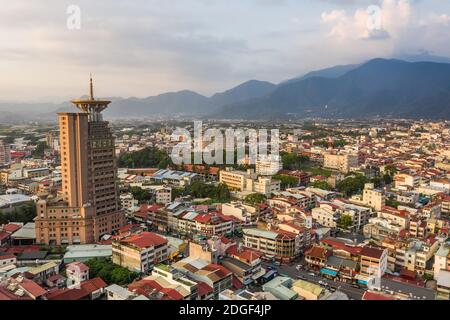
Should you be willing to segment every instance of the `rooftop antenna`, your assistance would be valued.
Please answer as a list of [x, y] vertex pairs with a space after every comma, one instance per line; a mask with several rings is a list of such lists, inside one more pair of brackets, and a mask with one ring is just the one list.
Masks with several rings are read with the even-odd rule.
[[90, 100], [94, 100], [93, 87], [92, 73], [90, 73]]

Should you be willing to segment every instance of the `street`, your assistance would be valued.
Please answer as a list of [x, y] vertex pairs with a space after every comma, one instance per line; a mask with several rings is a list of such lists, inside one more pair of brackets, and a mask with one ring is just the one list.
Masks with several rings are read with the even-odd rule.
[[[312, 275], [312, 271], [309, 271], [304, 269], [296, 270], [297, 263], [289, 265], [283, 265], [277, 268], [279, 275], [286, 275], [296, 280], [298, 279], [298, 276], [302, 276], [305, 280], [319, 285], [319, 281], [322, 281], [326, 283], [331, 287], [340, 291], [348, 295], [349, 298], [355, 300], [361, 300], [363, 295], [365, 291], [364, 289], [359, 289], [354, 287], [350, 284], [346, 283], [333, 281], [325, 278], [316, 272], [315, 271], [315, 275]], [[264, 264], [264, 267], [273, 266], [270, 264]]]

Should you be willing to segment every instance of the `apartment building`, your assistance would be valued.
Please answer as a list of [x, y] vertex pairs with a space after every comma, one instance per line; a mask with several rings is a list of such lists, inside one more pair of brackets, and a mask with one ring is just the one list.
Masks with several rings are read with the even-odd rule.
[[434, 273], [434, 279], [437, 280], [438, 278], [439, 273], [441, 270], [445, 270], [450, 271], [450, 244], [448, 243], [442, 243], [436, 253], [434, 259], [434, 263], [433, 267]]
[[357, 168], [359, 166], [358, 157], [357, 155], [349, 154], [340, 154], [324, 153], [324, 163], [323, 167], [325, 168], [339, 171], [343, 173], [349, 173], [353, 168]]
[[282, 169], [282, 165], [280, 156], [266, 156], [264, 157], [260, 156], [256, 161], [255, 165], [256, 173], [257, 175], [266, 176], [271, 176], [276, 174]]
[[251, 168], [247, 172], [232, 170], [230, 167], [225, 170], [220, 171], [220, 175], [219, 182], [225, 184], [232, 190], [244, 192], [251, 192], [263, 194], [267, 196], [275, 192], [280, 191], [281, 187], [281, 182], [270, 177], [257, 176]]
[[385, 195], [383, 191], [375, 188], [373, 183], [366, 184], [361, 197], [361, 195], [352, 197], [350, 200], [352, 202], [370, 207], [376, 211], [381, 211], [385, 204]]
[[360, 274], [365, 277], [375, 276], [378, 277], [382, 277], [385, 273], [387, 269], [388, 261], [388, 250], [384, 248], [375, 247], [369, 246], [364, 246], [360, 252]]
[[0, 140], [0, 166], [6, 165], [10, 163], [11, 162], [11, 158], [10, 145], [3, 140]]
[[405, 189], [405, 190], [409, 189], [413, 189], [419, 186], [420, 182], [420, 177], [416, 175], [412, 175], [403, 173], [399, 173], [394, 176], [394, 185], [396, 189]]
[[175, 290], [183, 296], [183, 300], [197, 300], [199, 296], [198, 284], [190, 279], [183, 273], [176, 269], [168, 265], [162, 264], [157, 264], [153, 269], [150, 277], [144, 278], [147, 280], [153, 280], [159, 284], [164, 288], [170, 288], [173, 290]]
[[220, 171], [219, 178], [220, 183], [226, 184], [230, 189], [239, 191], [243, 191], [247, 189], [247, 180], [251, 180], [256, 178], [254, 173], [250, 169], [246, 172], [233, 170], [230, 167], [225, 170]]
[[255, 282], [260, 278], [266, 273], [263, 267], [262, 269], [261, 253], [258, 252], [245, 247], [241, 244], [236, 244], [229, 247], [226, 251], [226, 256], [219, 262], [234, 274], [241, 283], [245, 286]]
[[186, 211], [176, 212], [170, 215], [168, 225], [173, 230], [188, 235], [198, 235], [207, 237], [220, 236], [233, 233], [235, 228], [235, 218], [223, 214], [218, 212], [201, 213], [194, 211], [188, 210]]
[[368, 223], [371, 216], [371, 212], [370, 208], [360, 206], [350, 203], [343, 199], [335, 199], [329, 202], [320, 202], [318, 207], [312, 209], [312, 218], [318, 223], [323, 226], [331, 228], [336, 228], [340, 226], [339, 224], [340, 220], [343, 216], [347, 216], [351, 218], [352, 223], [347, 228], [350, 230], [357, 231], [361, 230]]
[[165, 188], [158, 189], [156, 190], [155, 195], [156, 199], [156, 203], [160, 204], [164, 204], [164, 205], [168, 204], [172, 202], [172, 188], [168, 187], [163, 187]]
[[189, 257], [172, 264], [172, 267], [178, 270], [196, 281], [200, 281], [205, 283], [210, 286], [213, 290], [214, 299], [218, 299], [219, 293], [223, 291], [232, 287], [232, 272], [228, 270], [228, 269], [221, 265], [209, 263], [209, 262], [204, 260], [191, 257]]
[[306, 251], [305, 254], [305, 260], [308, 265], [313, 268], [319, 269], [324, 268], [329, 257], [333, 254], [332, 250], [329, 250], [326, 248], [318, 246], [313, 246], [313, 247]]
[[295, 188], [291, 188], [284, 191], [274, 193], [274, 197], [273, 197], [267, 201], [270, 206], [275, 207], [287, 209], [288, 208], [294, 206], [302, 207], [308, 209], [316, 207], [316, 196], [311, 192], [306, 191], [302, 189]]
[[40, 167], [42, 168], [24, 168], [23, 171], [23, 176], [26, 178], [32, 179], [44, 177], [48, 176], [50, 173], [50, 172], [49, 168], [45, 167]]
[[271, 231], [259, 229], [243, 229], [243, 242], [245, 247], [258, 251], [265, 255], [266, 257], [284, 261], [290, 261], [299, 255], [302, 244], [298, 235], [293, 233], [279, 230], [275, 231]]
[[427, 268], [428, 263], [434, 256], [436, 252], [439, 248], [439, 243], [435, 238], [430, 238], [424, 241], [413, 239], [407, 241], [400, 246], [396, 248], [395, 263], [395, 270], [407, 270], [415, 272], [420, 275], [424, 275]]
[[221, 212], [225, 215], [236, 217], [239, 220], [244, 224], [247, 225], [255, 224], [259, 217], [260, 212], [257, 207], [247, 205], [241, 202], [232, 202], [230, 203], [226, 203], [221, 205]]
[[410, 216], [408, 211], [404, 210], [400, 210], [393, 208], [389, 207], [385, 207], [379, 212], [378, 213], [378, 218], [385, 219], [390, 224], [394, 226], [398, 226], [399, 228], [404, 230], [408, 230], [410, 225]]
[[450, 216], [450, 196], [444, 196], [441, 203], [441, 212], [442, 214]]
[[112, 245], [112, 259], [114, 263], [135, 272], [142, 273], [147, 273], [153, 269], [154, 265], [164, 261], [168, 259], [168, 240], [156, 234], [148, 232], [143, 232], [138, 234], [134, 234], [127, 236], [114, 239]]

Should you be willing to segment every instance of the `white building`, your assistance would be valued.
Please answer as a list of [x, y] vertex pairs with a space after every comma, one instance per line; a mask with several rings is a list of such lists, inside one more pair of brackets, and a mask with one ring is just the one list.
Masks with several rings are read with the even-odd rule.
[[89, 280], [89, 268], [84, 264], [80, 262], [73, 262], [66, 265], [67, 287], [69, 288], [73, 288], [79, 286], [83, 282]]
[[172, 202], [172, 188], [168, 187], [166, 187], [156, 190], [155, 195], [156, 193], [156, 203], [160, 204], [164, 204], [164, 205], [168, 204]]
[[346, 173], [350, 172], [353, 168], [357, 168], [359, 164], [357, 155], [349, 154], [338, 154], [324, 153], [324, 168], [335, 170], [337, 170], [341, 172]]
[[270, 155], [272, 156], [261, 156], [257, 159], [255, 164], [256, 168], [256, 174], [264, 176], [271, 176], [276, 174], [282, 169], [282, 165], [280, 156]]

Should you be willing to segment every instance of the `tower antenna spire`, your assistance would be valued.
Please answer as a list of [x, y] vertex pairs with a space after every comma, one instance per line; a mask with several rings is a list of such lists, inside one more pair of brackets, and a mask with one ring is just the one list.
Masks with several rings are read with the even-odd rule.
[[90, 73], [90, 100], [94, 100], [93, 87], [92, 73]]

